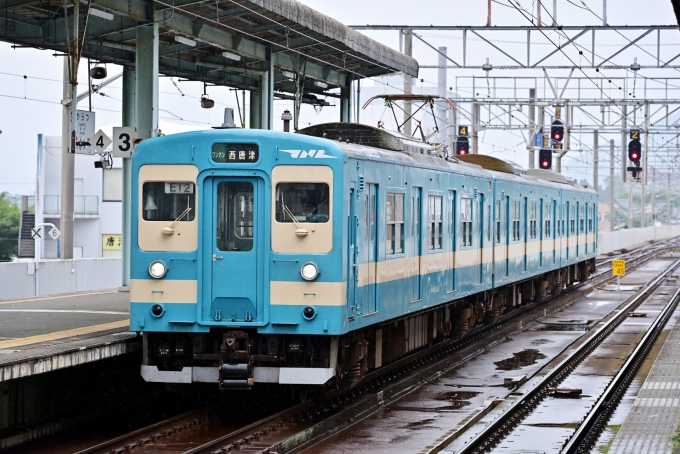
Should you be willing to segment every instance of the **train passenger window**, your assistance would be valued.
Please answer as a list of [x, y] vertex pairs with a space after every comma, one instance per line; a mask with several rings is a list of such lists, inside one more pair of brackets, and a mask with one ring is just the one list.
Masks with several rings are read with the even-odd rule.
[[530, 205], [529, 224], [529, 234], [531, 239], [532, 239], [536, 238], [537, 232], [536, 208], [536, 203], [532, 202]]
[[551, 217], [550, 204], [546, 203], [544, 206], [544, 236], [546, 237], [550, 237], [551, 235], [551, 229], [550, 231], [551, 223]]
[[513, 201], [512, 218], [512, 237], [513, 241], [518, 241], [520, 238], [520, 201]]
[[570, 220], [570, 234], [575, 234], [576, 232], [575, 223], [576, 209], [575, 205], [571, 205]]
[[461, 197], [461, 235], [462, 239], [461, 244], [463, 246], [472, 246], [472, 199], [468, 197]]
[[588, 230], [591, 234], [593, 231], [593, 222], [596, 215], [596, 205], [592, 205], [592, 216], [589, 217], [588, 226]]
[[487, 223], [486, 221], [487, 227], [486, 225], [487, 233], [487, 241], [491, 242], [491, 205], [487, 203], [486, 208], [486, 214], [485, 212]]
[[580, 233], [584, 233], [585, 224], [584, 213], [584, 207], [582, 204], [579, 208], [579, 231]]
[[293, 216], [297, 222], [319, 223], [327, 223], [329, 220], [329, 185], [325, 183], [279, 183], [276, 187], [276, 221], [283, 223], [293, 223]]
[[500, 243], [501, 239], [501, 204], [500, 200], [499, 200], [495, 202], [495, 209], [496, 239], [496, 243]]
[[386, 245], [386, 254], [397, 254], [403, 252], [404, 242], [404, 194], [387, 193], [386, 220], [387, 226]]
[[429, 196], [428, 239], [428, 249], [432, 250], [434, 249], [442, 249], [442, 196]]
[[192, 182], [145, 182], [143, 185], [143, 219], [147, 221], [175, 221], [186, 222], [193, 221], [195, 216], [195, 184]]
[[217, 189], [217, 221], [216, 236], [218, 249], [222, 251], [251, 251], [253, 246], [254, 207], [253, 184], [246, 182], [220, 182]]

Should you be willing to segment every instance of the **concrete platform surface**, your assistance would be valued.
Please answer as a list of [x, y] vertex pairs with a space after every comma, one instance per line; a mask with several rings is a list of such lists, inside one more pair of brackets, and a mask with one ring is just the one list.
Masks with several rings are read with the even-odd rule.
[[662, 348], [644, 383], [634, 401], [631, 410], [617, 434], [608, 452], [610, 454], [672, 453], [673, 449], [672, 437], [679, 432], [680, 418], [680, 324], [675, 324]]
[[17, 300], [0, 301], [0, 382], [38, 374], [99, 360], [138, 350], [141, 346], [141, 340], [136, 334], [129, 332], [129, 293], [114, 291], [81, 293]]

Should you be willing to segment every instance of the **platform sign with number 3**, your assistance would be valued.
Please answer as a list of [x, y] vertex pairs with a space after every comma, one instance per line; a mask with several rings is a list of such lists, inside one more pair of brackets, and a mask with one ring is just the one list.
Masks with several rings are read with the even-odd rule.
[[135, 132], [136, 132], [134, 127], [113, 127], [113, 157], [131, 158], [132, 152], [134, 148]]

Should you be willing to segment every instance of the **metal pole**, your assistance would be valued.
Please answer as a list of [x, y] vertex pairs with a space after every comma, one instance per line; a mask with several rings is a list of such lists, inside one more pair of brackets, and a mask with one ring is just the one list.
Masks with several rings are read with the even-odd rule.
[[646, 227], [646, 206], [645, 208], [646, 202], [646, 196], [645, 185], [643, 182], [641, 185], [641, 225], [639, 225], [643, 228]]
[[541, 11], [542, 7], [541, 0], [538, 0], [537, 3], [537, 26], [540, 27], [542, 26], [541, 15]]
[[[437, 122], [439, 125], [439, 132], [437, 136], [437, 142], [441, 144], [445, 144], [447, 139], [447, 132], [448, 126], [447, 111], [449, 110], [449, 106], [447, 102], [443, 100], [437, 100]], [[438, 95], [442, 97], [446, 97], [447, 85], [447, 76], [446, 61], [447, 47], [443, 46], [438, 48], [439, 52], [438, 57], [438, 62], [440, 67], [438, 70]]]
[[650, 188], [651, 192], [652, 216], [651, 225], [654, 226], [656, 225], [656, 205], [655, 176], [655, 168], [652, 168], [652, 180]]
[[557, 0], [553, 0], [553, 25], [556, 26], [557, 24]]
[[597, 193], [599, 191], [598, 181], [599, 173], [598, 175], [599, 167], [599, 131], [595, 129], [593, 140], [594, 140], [593, 147], [593, 187]]
[[[403, 131], [406, 136], [411, 136], [412, 132], [410, 116], [412, 111], [412, 104], [408, 101], [404, 101], [404, 122], [405, 122]], [[404, 30], [404, 53], [409, 56], [412, 56], [412, 49], [413, 51], [412, 41], [413, 37], [410, 30]], [[410, 75], [404, 74], [404, 90], [405, 94], [412, 94], [412, 79]]]
[[[130, 280], [131, 228], [131, 184], [132, 180], [131, 165], [131, 159], [127, 158], [123, 158], [123, 169], [122, 187], [123, 191], [122, 202], [122, 285], [121, 290], [129, 290]], [[122, 122], [122, 126], [135, 126], [135, 69], [124, 66], [123, 73]]]
[[138, 26], [136, 30], [136, 76], [135, 99], [135, 114], [134, 118], [137, 138], [145, 138], [156, 137], [158, 133], [158, 53], [159, 45], [158, 22], [148, 25]]
[[[531, 135], [530, 133], [529, 148], [529, 163], [528, 168], [533, 169], [535, 166], [534, 138], [537, 131], [536, 124], [536, 110], [534, 105], [530, 104], [528, 108], [529, 112], [529, 124]], [[532, 103], [535, 98], [536, 94], [536, 90], [532, 87], [529, 91], [529, 97]]]
[[607, 24], [607, 1], [605, 0], [603, 0], [603, 26], [606, 26]]
[[[74, 239], [73, 233], [74, 221], [74, 180], [77, 102], [72, 102], [70, 106], [64, 106], [63, 131], [62, 145], [61, 174], [61, 214], [60, 225], [62, 233], [60, 245], [60, 259], [72, 259]], [[66, 60], [64, 66], [65, 72], [64, 76], [68, 83], [64, 85], [64, 100], [77, 100], [77, 71], [79, 59], [78, 51], [79, 11], [79, 6], [77, 2], [73, 10], [73, 19], [71, 43], [67, 44], [71, 47], [71, 55]]]
[[471, 125], [472, 143], [472, 154], [479, 154], [478, 145], [478, 132], [480, 121], [480, 104], [474, 102], [472, 108], [473, 115], [472, 119], [474, 123]]
[[642, 180], [644, 186], [648, 181], [648, 157], [649, 149], [648, 145], [649, 139], [649, 103], [645, 103], [644, 110], [644, 130], [645, 134], [643, 159], [643, 176]]
[[488, 0], [488, 11], [486, 27], [491, 27], [491, 23], [492, 7], [492, 1], [490, 0]]
[[610, 232], [613, 232], [615, 227], [616, 215], [615, 208], [616, 210], [615, 201], [615, 182], [614, 178], [615, 174], [614, 172], [615, 160], [614, 144], [614, 140], [610, 140], [610, 179], [609, 184], [610, 194]]
[[671, 177], [670, 173], [668, 173], [667, 178], [668, 178], [666, 192], [666, 220], [668, 225], [671, 225], [671, 214], [670, 203]]
[[629, 183], [628, 188], [628, 196], [629, 200], [628, 207], [628, 224], [627, 228], [630, 229], [634, 228], [633, 223], [633, 199], [632, 194], [634, 186], [634, 184], [633, 183]]
[[627, 162], [628, 158], [626, 150], [626, 144], [627, 122], [627, 105], [622, 105], [621, 126], [621, 171], [622, 181], [625, 183], [627, 180]]

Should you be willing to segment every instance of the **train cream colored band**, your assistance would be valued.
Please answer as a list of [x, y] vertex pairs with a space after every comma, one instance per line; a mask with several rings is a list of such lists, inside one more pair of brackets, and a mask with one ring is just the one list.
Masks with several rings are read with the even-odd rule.
[[[520, 242], [507, 245], [500, 243], [495, 243], [493, 247], [463, 249], [456, 251], [429, 253], [418, 256], [391, 258], [377, 262], [362, 263], [358, 267], [358, 288], [375, 283], [379, 284], [415, 276], [447, 271], [456, 268], [463, 268], [482, 264], [486, 265], [508, 259], [513, 260], [521, 259], [525, 255], [552, 254], [555, 250], [566, 259], [568, 247], [570, 261], [576, 257], [576, 246], [580, 256], [593, 253], [593, 243], [596, 237], [594, 233], [568, 237], [549, 238], [542, 240], [533, 240], [526, 243]], [[552, 261], [549, 257], [546, 261], [546, 266], [550, 266]]]
[[157, 303], [197, 303], [197, 298], [198, 282], [195, 280], [143, 279], [130, 279], [130, 301], [136, 303], [140, 302]]

